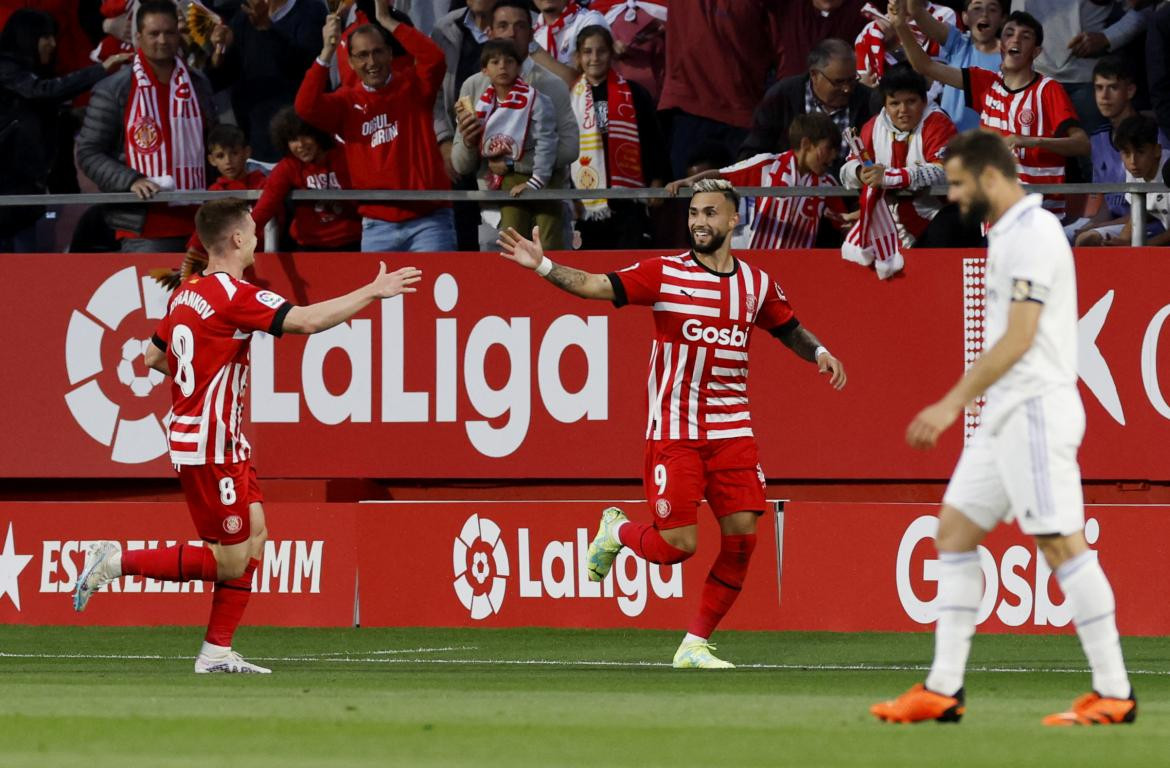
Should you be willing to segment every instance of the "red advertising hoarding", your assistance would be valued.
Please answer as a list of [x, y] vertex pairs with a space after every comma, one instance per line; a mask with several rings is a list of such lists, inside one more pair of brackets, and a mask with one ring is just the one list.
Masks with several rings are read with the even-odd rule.
[[[646, 369], [652, 323], [648, 309], [573, 299], [492, 254], [426, 254], [410, 258], [425, 270], [420, 293], [372, 305], [353, 321], [315, 337], [255, 337], [248, 434], [262, 477], [632, 478], [642, 467]], [[942, 479], [949, 475], [963, 435], [955, 429], [934, 454], [911, 452], [903, 442], [904, 427], [917, 410], [943, 393], [978, 347], [981, 303], [977, 288], [982, 261], [979, 251], [915, 251], [905, 277], [886, 282], [826, 251], [777, 251], [746, 254], [781, 282], [802, 320], [846, 363], [850, 384], [840, 393], [767, 334], [755, 334], [751, 382], [753, 413], [765, 473], [774, 478]], [[9, 255], [0, 295], [6, 362], [0, 369], [6, 440], [0, 443], [0, 477], [162, 477], [170, 474], [160, 420], [167, 410], [167, 386], [139, 360], [168, 298], [146, 274], [167, 256]], [[1170, 312], [1170, 262], [1161, 248], [1078, 251], [1082, 388], [1089, 420], [1082, 462], [1087, 479], [1168, 479], [1168, 465], [1154, 447], [1170, 442], [1170, 341], [1165, 340]], [[300, 304], [351, 290], [374, 276], [376, 255], [350, 254], [261, 255], [254, 279]], [[603, 271], [629, 263], [644, 253], [563, 254], [565, 262]], [[405, 264], [408, 256], [387, 255], [393, 265]]]
[[[203, 582], [165, 583], [139, 577], [122, 577], [96, 593], [83, 613], [74, 612], [71, 598], [89, 541], [112, 538], [128, 549], [151, 548], [185, 542], [200, 545], [185, 504], [178, 503], [5, 503], [0, 505], [0, 624], [65, 625], [204, 625], [208, 617], [211, 587]], [[269, 504], [266, 509], [270, 537], [253, 579], [254, 592], [245, 621], [257, 625], [302, 626], [352, 626], [357, 572], [356, 505], [328, 504]]]

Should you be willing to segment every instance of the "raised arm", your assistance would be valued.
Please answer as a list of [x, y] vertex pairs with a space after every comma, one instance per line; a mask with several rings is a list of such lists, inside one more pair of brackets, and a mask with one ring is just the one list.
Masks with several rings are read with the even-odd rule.
[[963, 88], [962, 69], [948, 66], [931, 58], [917, 41], [909, 26], [903, 0], [891, 0], [889, 7], [889, 16], [900, 42], [913, 69], [920, 74], [942, 83], [959, 89]]
[[344, 123], [344, 115], [348, 106], [344, 101], [344, 97], [337, 94], [326, 93], [329, 83], [329, 64], [333, 59], [341, 34], [341, 22], [338, 16], [331, 14], [326, 17], [326, 21], [322, 31], [323, 46], [320, 54], [306, 72], [297, 93], [294, 106], [297, 113], [301, 118], [315, 127], [331, 134], [337, 134], [342, 130]]
[[685, 187], [692, 187], [699, 181], [705, 179], [714, 179], [721, 178], [721, 173], [719, 169], [709, 169], [685, 178], [669, 182], [665, 187], [666, 192], [672, 197], [676, 197], [681, 189]]
[[512, 227], [500, 233], [497, 243], [501, 249], [501, 255], [527, 269], [531, 269], [551, 283], [565, 291], [581, 298], [606, 300], [613, 301], [616, 297], [612, 282], [607, 275], [591, 273], [555, 264], [545, 256], [540, 241], [539, 227], [534, 227], [532, 240], [525, 238]]
[[421, 280], [421, 271], [413, 267], [407, 267], [388, 273], [384, 262], [380, 262], [378, 275], [371, 283], [347, 294], [335, 298], [301, 307], [292, 307], [285, 316], [282, 327], [283, 332], [311, 334], [326, 330], [350, 319], [374, 300], [390, 298], [403, 293], [413, 293], [418, 290], [411, 286]]
[[927, 37], [940, 45], [944, 45], [949, 37], [951, 26], [940, 21], [931, 15], [924, 0], [906, 0], [906, 11]]

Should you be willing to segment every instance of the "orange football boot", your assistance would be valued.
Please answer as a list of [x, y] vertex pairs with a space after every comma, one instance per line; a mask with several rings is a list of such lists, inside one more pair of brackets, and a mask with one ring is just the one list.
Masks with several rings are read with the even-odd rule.
[[919, 683], [895, 699], [881, 702], [872, 706], [870, 712], [884, 722], [912, 723], [930, 720], [941, 722], [959, 722], [965, 711], [964, 689], [960, 689], [954, 696], [945, 696], [926, 689], [924, 684]]
[[1043, 719], [1043, 724], [1049, 726], [1102, 725], [1132, 723], [1136, 718], [1137, 704], [1132, 692], [1130, 697], [1124, 699], [1103, 697], [1094, 692], [1077, 697], [1069, 711], [1052, 714]]

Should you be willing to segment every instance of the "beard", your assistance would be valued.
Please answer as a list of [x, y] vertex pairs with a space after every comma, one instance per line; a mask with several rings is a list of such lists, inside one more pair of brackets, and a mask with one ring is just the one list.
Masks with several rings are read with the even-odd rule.
[[990, 202], [985, 195], [981, 194], [972, 198], [966, 211], [960, 208], [960, 216], [963, 223], [968, 226], [973, 227], [982, 225], [987, 219], [990, 213]]
[[726, 240], [728, 233], [712, 231], [710, 237], [710, 241], [705, 245], [698, 244], [693, 231], [690, 231], [689, 234], [692, 250], [701, 254], [708, 255], [714, 253], [720, 249]]

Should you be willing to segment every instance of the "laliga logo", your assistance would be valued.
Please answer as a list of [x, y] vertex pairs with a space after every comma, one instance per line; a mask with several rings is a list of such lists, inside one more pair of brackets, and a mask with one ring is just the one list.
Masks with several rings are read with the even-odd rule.
[[[104, 391], [97, 378], [105, 368], [102, 358], [102, 342], [106, 331], [115, 332], [126, 318], [135, 312], [142, 311], [148, 319], [161, 319], [166, 313], [167, 292], [148, 277], [140, 277], [135, 267], [127, 267], [109, 277], [96, 290], [83, 311], [75, 310], [70, 318], [65, 345], [66, 368], [72, 390], [64, 397], [68, 408], [80, 427], [93, 439], [105, 446], [112, 446], [111, 457], [114, 462], [132, 464], [150, 461], [164, 454], [167, 449], [166, 435], [157, 416], [151, 413], [137, 419], [121, 416], [122, 407]], [[137, 375], [134, 363], [141, 365], [143, 350], [150, 340], [130, 337], [123, 342], [116, 370], [118, 380], [136, 398], [146, 397], [165, 377], [152, 369], [144, 375]]]
[[507, 553], [500, 537], [500, 527], [490, 520], [474, 514], [465, 521], [459, 536], [454, 540], [453, 559], [455, 580], [454, 589], [462, 605], [469, 610], [472, 619], [481, 620], [500, 611], [505, 594], [506, 580], [510, 572]]

